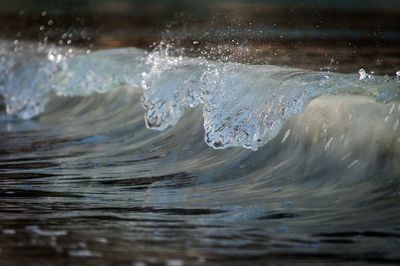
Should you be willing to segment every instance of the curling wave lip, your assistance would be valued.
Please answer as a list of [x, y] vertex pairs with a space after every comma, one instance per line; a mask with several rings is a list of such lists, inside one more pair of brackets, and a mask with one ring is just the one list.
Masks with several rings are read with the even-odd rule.
[[188, 109], [202, 105], [206, 143], [216, 149], [239, 146], [253, 150], [256, 150], [275, 137], [289, 118], [302, 113], [311, 100], [325, 94], [349, 93], [370, 96], [383, 103], [398, 100], [400, 93], [400, 84], [397, 79], [371, 75], [360, 69], [360, 76], [327, 72], [319, 72], [268, 65], [247, 65], [236, 63], [224, 63], [198, 58], [193, 58], [171, 55], [169, 46], [163, 46], [149, 53], [137, 48], [129, 48], [97, 51], [89, 55], [78, 51], [71, 54], [59, 47], [42, 48], [41, 53], [31, 55], [29, 50], [15, 53], [2, 49], [7, 60], [3, 60], [2, 93], [5, 99], [7, 113], [28, 119], [38, 115], [44, 111], [46, 104], [53, 93], [59, 96], [84, 96], [96, 93], [104, 93], [121, 86], [129, 86], [143, 89], [142, 103], [145, 109], [145, 123], [148, 128], [162, 130], [176, 125]]

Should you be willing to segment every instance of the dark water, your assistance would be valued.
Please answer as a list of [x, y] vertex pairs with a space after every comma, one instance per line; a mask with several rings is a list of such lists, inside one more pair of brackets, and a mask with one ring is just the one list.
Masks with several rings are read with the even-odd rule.
[[[241, 264], [294, 262], [323, 264], [338, 262], [363, 264], [369, 262], [398, 264], [399, 230], [399, 149], [391, 150], [383, 144], [373, 144], [369, 147], [353, 143], [364, 139], [350, 139], [351, 144], [336, 143], [332, 152], [324, 151], [325, 143], [321, 140], [311, 140], [312, 134], [301, 135], [301, 119], [292, 125], [293, 134], [300, 134], [282, 145], [281, 136], [256, 152], [248, 151], [241, 148], [214, 150], [204, 143], [201, 117], [197, 111], [192, 112], [178, 125], [161, 133], [147, 130], [144, 126], [141, 108], [137, 95], [118, 90], [105, 96], [62, 100], [49, 107], [48, 113], [33, 121], [2, 122], [1, 139], [1, 257], [3, 265], [30, 264], [44, 265], [69, 264], [109, 265], [136, 263], [177, 265], [188, 264]], [[359, 99], [351, 107], [362, 111], [367, 103], [379, 109], [378, 104]], [[304, 116], [315, 116], [315, 109], [322, 108], [316, 103], [311, 105]], [[345, 149], [351, 145], [352, 154], [343, 159], [341, 149]], [[318, 131], [320, 125], [314, 121], [314, 130]], [[378, 132], [377, 141], [385, 141]], [[360, 119], [368, 120], [358, 113]]]
[[[367, 3], [366, 9], [334, 5], [313, 10], [310, 3], [294, 14], [304, 19], [295, 24], [284, 11], [294, 7], [290, 2], [271, 10], [270, 5], [248, 5], [205, 5], [193, 15], [198, 21], [196, 32], [177, 23], [166, 31], [161, 22], [170, 18], [167, 11], [146, 11], [143, 16], [155, 19], [150, 23], [146, 20], [112, 23], [87, 22], [97, 12], [116, 20], [121, 13], [136, 20], [140, 15], [127, 15], [130, 6], [136, 6], [134, 1], [118, 11], [102, 12], [100, 3], [86, 6], [81, 13], [60, 4], [61, 15], [56, 15], [57, 5], [47, 3], [48, 14], [42, 15], [43, 8], [33, 5], [24, 7], [24, 14], [38, 15], [16, 19], [12, 8], [19, 9], [18, 2], [1, 17], [22, 22], [2, 31], [0, 46], [1, 63], [0, 90], [2, 97], [0, 123], [0, 265], [273, 265], [300, 264], [331, 265], [400, 264], [400, 102], [399, 63], [397, 11]], [[19, 36], [17, 44], [11, 35], [27, 22], [48, 20], [51, 12], [64, 20], [46, 41], [29, 28]], [[93, 39], [62, 37], [77, 12], [86, 20], [83, 26]], [[326, 38], [309, 29], [316, 22], [305, 14], [330, 14], [330, 19], [319, 18], [325, 25]], [[226, 35], [217, 32], [230, 32], [232, 15], [241, 12], [253, 21]], [[226, 9], [227, 14], [211, 27], [201, 20], [208, 11]], [[357, 28], [355, 20], [378, 11], [387, 15], [365, 23]], [[353, 27], [348, 36], [340, 37], [334, 33], [345, 29], [346, 18]], [[145, 29], [139, 37], [129, 34], [129, 26]], [[271, 21], [261, 20], [256, 14], [275, 14]], [[174, 3], [173, 9], [188, 12], [188, 6]], [[376, 38], [368, 37], [377, 24], [381, 30]], [[258, 23], [265, 33], [256, 35], [252, 26]], [[281, 29], [268, 31], [276, 21], [282, 21]], [[353, 50], [339, 43], [364, 44]], [[163, 44], [149, 48], [148, 44], [163, 38]], [[128, 48], [111, 50], [115, 47], [146, 47], [147, 51]], [[243, 28], [248, 28], [249, 41], [242, 41], [244, 34]], [[285, 41], [278, 41], [280, 32], [286, 33]], [[360, 68], [366, 69], [366, 77], [357, 73]], [[59, 44], [58, 38], [75, 43]], [[227, 45], [234, 34], [237, 42]], [[201, 37], [205, 32], [211, 32], [209, 37]], [[336, 15], [331, 10], [342, 10]]]

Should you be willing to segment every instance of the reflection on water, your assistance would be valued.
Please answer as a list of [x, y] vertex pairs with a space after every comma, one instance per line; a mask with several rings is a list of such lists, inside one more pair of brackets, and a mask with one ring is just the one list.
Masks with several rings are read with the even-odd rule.
[[[236, 147], [220, 150], [213, 149], [205, 144], [202, 105], [187, 111], [177, 125], [160, 132], [147, 129], [143, 120], [142, 92], [134, 88], [120, 87], [103, 94], [93, 94], [83, 97], [51, 97], [44, 114], [30, 120], [20, 120], [4, 115], [4, 104], [0, 103], [0, 251], [0, 265], [201, 265], [308, 264], [399, 264], [400, 234], [400, 149], [400, 102], [379, 103], [364, 96], [347, 95], [323, 96], [312, 101], [304, 113], [287, 121], [276, 137], [256, 151]], [[274, 64], [312, 69], [355, 73], [362, 67], [370, 72], [392, 74], [378, 86], [398, 88], [394, 74], [399, 69], [399, 30], [397, 1], [381, 1], [379, 5], [366, 1], [364, 8], [352, 6], [353, 1], [333, 1], [327, 6], [313, 6], [308, 0], [298, 6], [289, 1], [263, 4], [258, 1], [217, 2], [213, 3], [140, 1], [75, 1], [73, 6], [65, 1], [44, 1], [41, 5], [14, 1], [1, 10], [0, 20], [1, 36], [10, 39], [16, 51], [31, 41], [58, 45], [91, 53], [96, 49], [125, 46], [145, 47], [164, 38], [186, 55], [254, 64]], [[383, 78], [372, 74], [371, 81], [355, 79], [354, 84], [373, 84]], [[0, 92], [3, 93], [4, 80], [17, 73], [1, 73]], [[15, 98], [30, 98], [19, 86], [21, 93]], [[33, 70], [31, 85], [38, 80]], [[26, 69], [28, 60], [24, 60], [21, 69]], [[106, 65], [107, 57], [96, 66]], [[250, 94], [252, 86], [244, 88]]]
[[[95, 95], [88, 98], [57, 99], [51, 102], [47, 113], [32, 121], [3, 121], [0, 135], [1, 141], [1, 204], [0, 213], [1, 219], [0, 258], [11, 265], [36, 262], [42, 265], [85, 263], [92, 265], [115, 264], [151, 265], [155, 264], [174, 265], [220, 264], [237, 265], [284, 261], [311, 263], [356, 262], [399, 263], [398, 251], [400, 235], [399, 218], [399, 148], [390, 149], [385, 145], [393, 140], [384, 127], [384, 119], [373, 119], [383, 128], [372, 135], [381, 143], [364, 148], [362, 143], [372, 136], [357, 133], [373, 114], [387, 114], [391, 108], [360, 97], [346, 103], [346, 98], [324, 98], [310, 105], [305, 114], [288, 124], [292, 131], [282, 145], [285, 130], [273, 141], [257, 152], [236, 148], [215, 151], [204, 143], [201, 117], [198, 110], [191, 112], [175, 127], [161, 133], [145, 129], [138, 95], [130, 90], [121, 89], [105, 95]], [[342, 129], [335, 128], [335, 122], [343, 123], [341, 116], [347, 116], [349, 108], [353, 109], [354, 119], [350, 121], [352, 129], [345, 130], [346, 141], [334, 143], [327, 147], [325, 137], [339, 135]], [[335, 109], [338, 105], [337, 101], [342, 102], [342, 112], [335, 115], [330, 108]], [[325, 129], [329, 128], [325, 136], [319, 134]], [[306, 121], [309, 134], [304, 134]]]

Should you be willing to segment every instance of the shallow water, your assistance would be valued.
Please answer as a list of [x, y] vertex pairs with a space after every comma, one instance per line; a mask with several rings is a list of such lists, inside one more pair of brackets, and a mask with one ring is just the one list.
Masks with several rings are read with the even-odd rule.
[[[394, 70], [386, 76], [371, 73], [365, 65], [347, 74], [325, 69], [318, 71], [320, 62], [311, 55], [304, 56], [314, 67], [300, 69], [294, 58], [289, 67], [270, 64], [245, 64], [237, 57], [219, 58], [198, 55], [198, 50], [185, 53], [167, 41], [151, 49], [129, 48], [88, 50], [83, 46], [45, 44], [30, 40], [16, 41], [0, 39], [0, 91], [2, 98], [0, 121], [0, 265], [207, 265], [302, 264], [307, 265], [356, 264], [399, 264], [400, 236], [400, 81]], [[389, 55], [384, 60], [397, 63], [397, 55]], [[394, 66], [386, 63], [377, 72], [382, 72]], [[340, 56], [346, 57], [345, 50], [338, 49]], [[349, 64], [340, 67], [348, 70], [354, 66]]]
[[[204, 142], [203, 111], [201, 105], [186, 112], [176, 125], [160, 132], [147, 129], [143, 119], [142, 91], [131, 87], [113, 88], [107, 93], [84, 96], [54, 97], [49, 100], [44, 113], [32, 120], [21, 120], [3, 116], [1, 131], [1, 150], [2, 228], [1, 257], [12, 265], [33, 260], [41, 264], [82, 262], [82, 256], [88, 264], [141, 262], [172, 265], [214, 263], [242, 264], [273, 260], [298, 261], [306, 263], [357, 262], [397, 263], [400, 231], [398, 224], [400, 139], [398, 126], [400, 107], [399, 102], [379, 103], [372, 97], [344, 94], [319, 97], [311, 102], [304, 113], [288, 119], [274, 138], [255, 152], [239, 147], [215, 151]], [[364, 84], [355, 76], [351, 76], [355, 83]], [[384, 88], [398, 84], [391, 80]], [[13, 257], [17, 250], [20, 257]], [[41, 89], [29, 87], [35, 92]], [[22, 77], [15, 75], [20, 83]], [[101, 69], [101, 60], [96, 64]]]

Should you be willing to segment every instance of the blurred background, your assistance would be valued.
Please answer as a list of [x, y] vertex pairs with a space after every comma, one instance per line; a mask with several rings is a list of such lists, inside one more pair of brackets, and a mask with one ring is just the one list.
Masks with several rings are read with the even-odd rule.
[[61, 45], [79, 46], [91, 51], [95, 49], [132, 46], [149, 49], [162, 40], [171, 43], [182, 52], [190, 56], [202, 55], [214, 59], [256, 64], [269, 64], [290, 66], [313, 69], [353, 73], [362, 67], [380, 74], [392, 74], [400, 68], [400, 1], [396, 0], [375, 1], [371, 0], [364, 1], [350, 0], [345, 1], [333, 0], [329, 1], [311, 0], [298, 1], [294, 0], [223, 0], [217, 1], [171, 0], [167, 1], [145, 0], [3, 0], [0, 10], [0, 23], [1, 37], [15, 40], [16, 45], [22, 41], [37, 41]]

